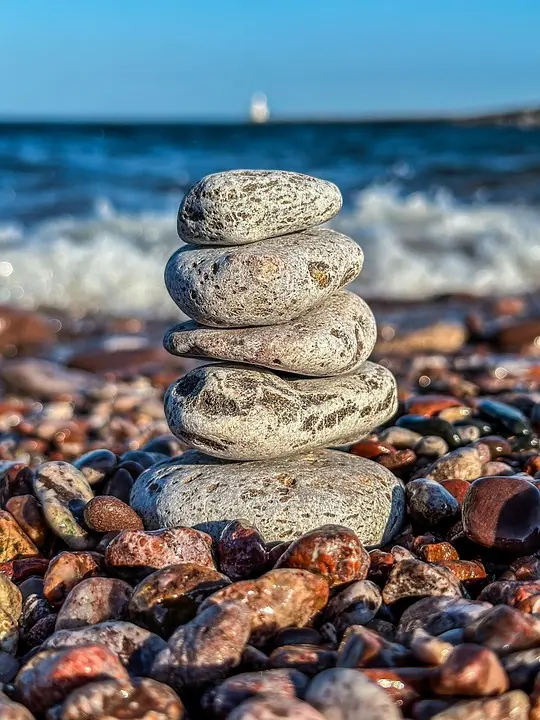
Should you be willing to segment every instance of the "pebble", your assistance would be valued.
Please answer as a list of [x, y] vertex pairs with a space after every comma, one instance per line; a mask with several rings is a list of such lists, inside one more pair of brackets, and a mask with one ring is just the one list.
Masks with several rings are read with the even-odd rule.
[[423, 438], [421, 434], [407, 428], [393, 425], [381, 431], [378, 435], [379, 439], [397, 449], [415, 449], [418, 444]]
[[324, 577], [331, 587], [347, 584], [355, 580], [363, 580], [367, 575], [369, 567], [369, 555], [354, 532], [348, 528], [336, 525], [326, 525], [309, 532], [294, 541], [285, 551], [276, 564], [275, 568], [294, 568], [306, 570]]
[[210, 595], [230, 583], [229, 579], [224, 575], [211, 568], [191, 563], [181, 563], [168, 566], [151, 574], [139, 583], [134, 590], [129, 603], [129, 616], [133, 622], [165, 638], [169, 637], [177, 627], [193, 619], [203, 601]]
[[430, 679], [431, 689], [436, 695], [465, 696], [481, 696], [500, 695], [509, 689], [509, 683], [507, 675], [494, 652], [479, 645], [471, 644], [462, 644], [452, 650], [446, 661], [435, 670]]
[[272, 697], [259, 696], [246, 701], [239, 706], [228, 716], [228, 720], [324, 720], [325, 716], [303, 701], [294, 698]]
[[45, 518], [51, 530], [74, 550], [84, 550], [92, 547], [95, 543], [93, 538], [77, 521], [69, 505], [75, 500], [85, 504], [93, 498], [93, 493], [85, 477], [82, 472], [69, 463], [61, 461], [50, 461], [42, 464], [36, 469], [33, 482], [34, 493], [41, 504]]
[[369, 580], [362, 580], [351, 583], [347, 587], [331, 597], [324, 611], [324, 619], [334, 625], [337, 631], [342, 633], [346, 628], [352, 625], [365, 625], [375, 618], [382, 605], [382, 598], [381, 593], [377, 585]]
[[336, 185], [327, 181], [303, 174], [279, 170], [235, 170], [209, 175], [201, 179], [186, 195], [179, 209], [177, 225], [180, 238], [189, 243], [215, 245], [240, 245], [304, 230], [327, 221], [340, 211], [342, 203], [341, 193]]
[[129, 505], [123, 502], [114, 496], [100, 495], [92, 499], [84, 508], [84, 520], [86, 525], [92, 530], [104, 533], [115, 531], [144, 529], [142, 521]]
[[381, 668], [398, 666], [408, 659], [409, 651], [402, 645], [386, 639], [370, 629], [359, 626], [350, 626], [344, 634], [340, 645], [336, 666], [346, 668], [363, 668], [367, 666], [373, 666]]
[[0, 563], [8, 562], [15, 559], [35, 556], [39, 554], [38, 549], [9, 512], [0, 509]]
[[403, 427], [413, 430], [423, 435], [430, 436], [438, 436], [445, 440], [445, 441], [451, 449], [455, 449], [461, 445], [461, 440], [457, 431], [449, 422], [436, 417], [425, 417], [421, 415], [403, 415], [397, 420], [397, 425]]
[[437, 458], [444, 456], [449, 450], [448, 443], [441, 437], [434, 435], [427, 435], [429, 436], [422, 437], [414, 447], [414, 451], [418, 457]]
[[172, 432], [192, 447], [209, 455], [236, 461], [271, 459], [308, 451], [322, 446], [341, 445], [354, 441], [391, 417], [398, 408], [394, 376], [384, 367], [367, 362], [354, 374], [330, 378], [286, 379], [268, 370], [222, 364], [205, 366], [191, 371], [171, 386], [165, 395], [165, 415]]
[[118, 463], [118, 457], [108, 449], [96, 449], [84, 454], [74, 462], [74, 466], [82, 472], [86, 479], [89, 485], [93, 486], [103, 481], [116, 467]]
[[483, 720], [487, 718], [491, 720], [528, 720], [530, 704], [528, 697], [524, 692], [517, 690], [503, 694], [498, 697], [459, 702], [431, 716], [431, 720]]
[[34, 399], [55, 399], [59, 397], [68, 397], [79, 396], [103, 388], [103, 380], [91, 373], [67, 368], [57, 363], [47, 360], [30, 357], [21, 357], [9, 360], [4, 360], [0, 368], [0, 377], [12, 391], [21, 392]]
[[337, 652], [327, 648], [309, 644], [295, 644], [293, 645], [283, 645], [276, 648], [269, 656], [269, 665], [273, 668], [290, 668], [295, 669], [309, 676], [313, 676], [325, 669], [336, 665]]
[[398, 720], [402, 717], [400, 712], [387, 693], [375, 684], [371, 682], [359, 670], [344, 668], [335, 668], [323, 671], [313, 679], [306, 692], [306, 701], [320, 711], [329, 720], [356, 720], [360, 717], [364, 720]]
[[408, 514], [419, 524], [430, 527], [444, 520], [449, 520], [458, 514], [460, 509], [458, 501], [441, 484], [434, 480], [420, 478], [409, 482], [406, 486], [406, 495]]
[[43, 713], [48, 709], [64, 700], [72, 690], [93, 680], [114, 679], [128, 682], [129, 676], [114, 653], [102, 645], [88, 644], [81, 648], [74, 647], [55, 651], [47, 650], [39, 652], [21, 669], [15, 681], [15, 686], [19, 697], [33, 713]]
[[152, 677], [171, 686], [177, 691], [201, 686], [224, 679], [235, 668], [240, 664], [243, 651], [248, 641], [252, 625], [252, 611], [246, 604], [232, 602], [225, 602], [206, 607], [194, 619], [178, 628], [168, 640], [168, 646], [155, 657], [150, 673]]
[[0, 714], [3, 720], [35, 720], [34, 717], [29, 710], [19, 703], [11, 700], [2, 692], [0, 692]]
[[168, 261], [165, 271], [165, 284], [173, 300], [187, 316], [204, 325], [215, 327], [245, 327], [280, 324], [298, 318], [319, 305], [332, 294], [355, 279], [361, 271], [363, 263], [363, 251], [353, 240], [333, 230], [322, 228], [265, 240], [255, 244], [236, 247], [202, 247], [187, 245], [176, 251]]
[[74, 647], [81, 647], [83, 651], [89, 645], [103, 645], [111, 651], [129, 671], [133, 675], [146, 675], [155, 656], [166, 647], [165, 641], [158, 636], [129, 622], [119, 621], [107, 621], [92, 626], [69, 630], [60, 630], [51, 635], [43, 644], [43, 650], [56, 650]]
[[0, 507], [5, 508], [9, 500], [13, 497], [32, 493], [32, 482], [33, 474], [32, 470], [21, 463], [11, 462], [2, 462], [0, 459]]
[[461, 508], [466, 494], [470, 486], [468, 481], [460, 479], [451, 479], [447, 480], [443, 480], [439, 481], [442, 487], [446, 490], [457, 500], [460, 507]]
[[478, 413], [504, 432], [509, 432], [516, 435], [529, 435], [533, 433], [528, 419], [521, 411], [511, 405], [490, 399], [481, 399], [476, 402], [476, 409]]
[[15, 655], [19, 637], [18, 623], [22, 610], [22, 596], [17, 586], [13, 583], [4, 575], [0, 574], [0, 651]]
[[245, 579], [258, 576], [264, 572], [268, 564], [268, 554], [264, 540], [255, 526], [244, 520], [233, 520], [225, 526], [219, 540], [217, 548], [220, 570], [233, 581]]
[[173, 355], [219, 359], [232, 362], [239, 362], [280, 371], [318, 377], [333, 376], [358, 370], [372, 353], [376, 339], [376, 326], [374, 316], [366, 303], [352, 292], [340, 291], [332, 295], [320, 305], [298, 318], [278, 325], [229, 329], [205, 327], [191, 320], [173, 327], [164, 336], [164, 346]]
[[80, 582], [86, 578], [102, 574], [103, 557], [96, 553], [88, 552], [68, 552], [64, 551], [55, 556], [49, 564], [44, 579], [43, 593], [50, 604], [54, 606], [62, 605], [70, 591]]
[[464, 636], [466, 641], [484, 646], [494, 651], [500, 656], [540, 646], [540, 619], [505, 605], [498, 605], [487, 611], [467, 625]]
[[438, 481], [450, 479], [460, 479], [471, 481], [476, 479], [481, 476], [483, 467], [485, 460], [478, 447], [466, 447], [464, 448], [459, 448], [441, 457], [435, 461], [423, 471], [425, 477]]
[[200, 607], [200, 613], [207, 608], [232, 601], [246, 605], [253, 613], [250, 643], [258, 647], [280, 630], [290, 627], [300, 627], [310, 624], [328, 601], [328, 583], [322, 577], [303, 570], [282, 568], [272, 570], [255, 580], [240, 581], [219, 590], [207, 598]]
[[5, 506], [7, 511], [13, 516], [20, 527], [26, 535], [37, 547], [42, 548], [48, 539], [48, 529], [44, 519], [42, 510], [40, 505], [34, 496], [28, 494], [15, 496], [9, 499]]
[[450, 630], [466, 627], [477, 618], [481, 617], [492, 606], [487, 602], [472, 601], [468, 599], [446, 596], [432, 596], [418, 600], [405, 609], [399, 622], [397, 635], [400, 642], [407, 644], [415, 630], [421, 628], [431, 635], [438, 636]]
[[133, 530], [125, 530], [118, 535], [108, 544], [105, 554], [105, 561], [108, 567], [113, 568], [118, 573], [122, 573], [131, 578], [141, 578], [145, 577], [155, 570], [159, 569], [171, 564], [186, 562], [191, 562], [214, 569], [214, 562], [211, 549], [212, 543], [211, 539], [207, 534], [188, 527], [172, 527], [174, 528], [153, 531]]
[[390, 605], [406, 598], [411, 599], [415, 597], [436, 596], [444, 596], [461, 597], [462, 593], [459, 581], [447, 568], [433, 565], [414, 559], [410, 560], [406, 559], [395, 563], [391, 570], [387, 582], [382, 591], [383, 600]]
[[537, 550], [540, 546], [540, 490], [526, 480], [515, 477], [495, 477], [482, 477], [472, 484], [464, 499], [462, 512], [464, 533], [474, 542], [486, 547], [502, 549], [523, 554]]
[[186, 718], [181, 700], [170, 687], [149, 678], [134, 678], [129, 681], [110, 680], [99, 680], [88, 684], [71, 692], [58, 709], [58, 715], [53, 717], [53, 720], [112, 720], [127, 718], [134, 720], [180, 720]]
[[338, 451], [322, 450], [297, 458], [286, 458], [263, 463], [222, 464], [198, 453], [189, 452], [180, 457], [149, 469], [136, 480], [131, 497], [131, 504], [149, 529], [184, 524], [198, 527], [218, 539], [227, 521], [232, 518], [248, 516], [268, 540], [287, 541], [308, 532], [321, 523], [343, 524], [354, 531], [363, 545], [373, 545], [389, 541], [400, 529], [404, 516], [405, 504], [402, 484], [392, 473], [373, 462]]
[[128, 603], [132, 592], [132, 587], [125, 582], [116, 578], [96, 577], [83, 580], [72, 589], [62, 605], [56, 620], [55, 630], [72, 629], [90, 626], [109, 620], [127, 620]]

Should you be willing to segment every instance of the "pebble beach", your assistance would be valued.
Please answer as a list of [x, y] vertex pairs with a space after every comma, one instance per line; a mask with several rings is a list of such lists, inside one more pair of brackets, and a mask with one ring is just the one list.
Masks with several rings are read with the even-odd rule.
[[[484, 296], [452, 293], [424, 300], [361, 299], [348, 288], [362, 269], [363, 251], [342, 233], [319, 226], [340, 212], [340, 192], [330, 183], [291, 174], [266, 172], [244, 177], [229, 172], [198, 185], [185, 197], [178, 216], [178, 235], [189, 243], [172, 255], [164, 275], [169, 294], [188, 319], [174, 326], [162, 319], [0, 306], [0, 716], [9, 720], [198, 720], [256, 720], [453, 719], [536, 720], [540, 713], [540, 306], [535, 294]], [[260, 215], [234, 204], [258, 191]], [[223, 196], [239, 213], [225, 222]]]

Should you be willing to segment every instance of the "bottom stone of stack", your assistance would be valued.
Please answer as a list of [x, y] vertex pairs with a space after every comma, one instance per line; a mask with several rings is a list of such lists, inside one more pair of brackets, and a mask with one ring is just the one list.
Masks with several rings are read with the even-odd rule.
[[351, 528], [366, 546], [386, 543], [399, 531], [405, 515], [405, 496], [401, 481], [382, 466], [366, 459], [333, 450], [318, 450], [305, 455], [262, 462], [230, 463], [193, 451], [151, 467], [136, 480], [131, 496], [131, 506], [141, 515], [147, 529], [177, 526], [194, 526], [217, 538], [228, 521], [238, 518], [245, 518], [256, 525], [268, 541], [284, 541], [293, 539], [316, 527], [328, 524], [339, 524]]

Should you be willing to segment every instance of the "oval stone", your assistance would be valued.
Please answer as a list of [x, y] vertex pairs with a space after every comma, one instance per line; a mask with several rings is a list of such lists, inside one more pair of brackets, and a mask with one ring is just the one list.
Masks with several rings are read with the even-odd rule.
[[354, 374], [329, 378], [287, 380], [267, 370], [221, 364], [194, 369], [170, 387], [165, 395], [165, 414], [172, 432], [195, 449], [213, 456], [238, 461], [269, 459], [308, 451], [318, 447], [343, 445], [358, 440], [376, 426], [385, 423], [397, 410], [396, 382], [391, 372], [382, 366], [367, 362]]
[[493, 547], [523, 554], [535, 551], [540, 547], [540, 491], [533, 484], [522, 478], [502, 476], [482, 477], [471, 484], [463, 502], [462, 514], [464, 532], [471, 540], [485, 547]]
[[374, 316], [367, 304], [359, 297], [349, 291], [338, 291], [322, 304], [299, 318], [274, 326], [235, 328], [230, 329], [205, 327], [193, 321], [185, 322], [174, 327], [165, 334], [164, 345], [171, 354], [190, 357], [202, 357], [249, 364], [309, 376], [331, 376], [357, 370], [373, 351], [376, 339], [376, 325]]
[[354, 531], [365, 546], [388, 542], [399, 530], [403, 520], [405, 503], [403, 486], [398, 478], [381, 466], [369, 460], [337, 451], [321, 450], [300, 457], [288, 458], [261, 463], [256, 462], [237, 464], [224, 463], [192, 451], [148, 469], [136, 480], [131, 497], [131, 505], [140, 514], [148, 528], [172, 527], [182, 524], [198, 527], [218, 539], [224, 527], [231, 519], [248, 516], [269, 541], [294, 539], [324, 522], [346, 525]]
[[297, 318], [318, 305], [333, 293], [353, 280], [360, 273], [363, 263], [363, 251], [351, 238], [329, 229], [319, 228], [300, 233], [262, 241], [255, 244], [238, 247], [203, 248], [192, 245], [183, 246], [171, 256], [165, 270], [165, 283], [174, 302], [191, 318], [205, 325], [220, 327], [239, 327], [257, 325], [273, 325]]
[[278, 170], [235, 170], [209, 175], [203, 178], [188, 192], [179, 208], [177, 223], [178, 234], [185, 242], [210, 245], [240, 245], [303, 230], [327, 221], [338, 213], [342, 205], [341, 193], [336, 185], [327, 181], [304, 174]]

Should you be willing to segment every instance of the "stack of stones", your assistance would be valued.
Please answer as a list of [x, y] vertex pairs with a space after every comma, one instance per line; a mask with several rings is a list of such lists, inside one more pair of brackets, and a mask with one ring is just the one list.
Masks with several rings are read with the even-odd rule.
[[218, 361], [192, 370], [170, 387], [165, 397], [165, 413], [172, 432], [194, 450], [150, 468], [137, 480], [130, 500], [149, 528], [194, 525], [217, 537], [228, 520], [243, 517], [255, 524], [272, 541], [288, 540], [327, 523], [350, 526], [367, 545], [385, 542], [397, 532], [404, 515], [404, 493], [400, 481], [381, 465], [336, 449], [358, 440], [393, 416], [398, 406], [395, 379], [384, 367], [366, 361], [376, 342], [376, 322], [366, 302], [344, 288], [359, 275], [363, 264], [363, 251], [352, 239], [321, 225], [340, 211], [342, 197], [335, 184], [289, 171], [239, 171], [223, 172], [205, 177], [186, 195], [178, 214], [178, 235], [187, 244], [174, 253], [166, 266], [165, 279], [170, 296], [190, 320], [167, 332], [164, 345], [172, 354]]

